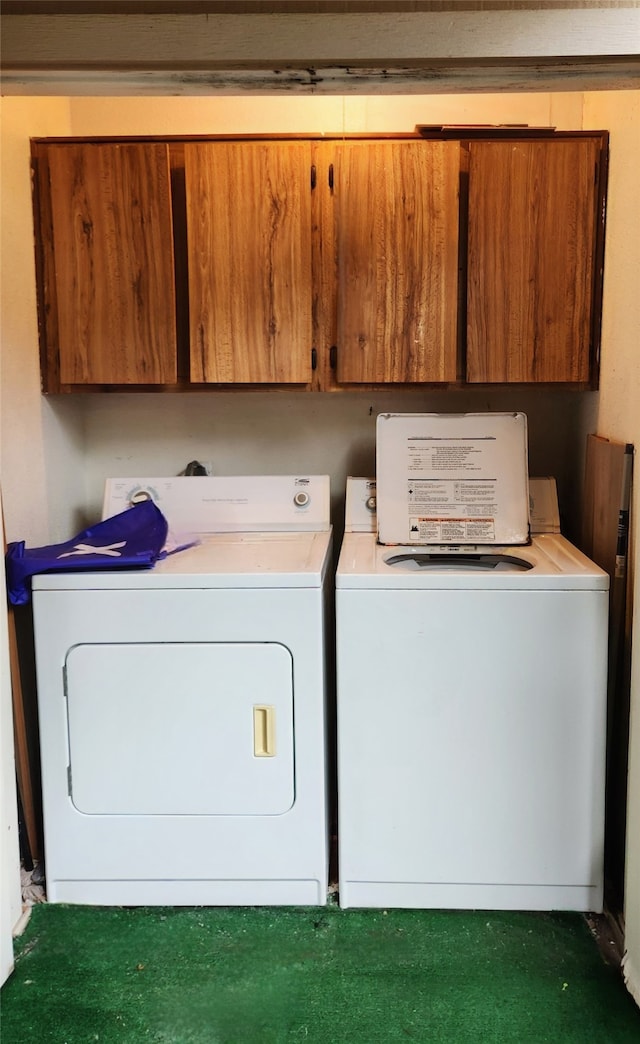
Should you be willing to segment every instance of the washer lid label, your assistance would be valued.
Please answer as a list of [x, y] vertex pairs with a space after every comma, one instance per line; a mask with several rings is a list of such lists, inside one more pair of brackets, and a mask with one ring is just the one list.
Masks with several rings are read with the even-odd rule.
[[381, 543], [451, 544], [456, 543], [507, 544], [526, 543], [529, 538], [529, 513], [526, 417], [522, 414], [385, 414], [378, 417], [377, 438], [378, 535]]

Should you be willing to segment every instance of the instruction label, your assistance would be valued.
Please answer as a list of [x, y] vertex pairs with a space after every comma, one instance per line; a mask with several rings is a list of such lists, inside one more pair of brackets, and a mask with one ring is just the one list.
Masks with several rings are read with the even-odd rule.
[[495, 541], [495, 518], [497, 511], [497, 484], [495, 480], [480, 479], [467, 481], [427, 479], [416, 478], [407, 482], [407, 500], [409, 515], [409, 536], [411, 541], [441, 543], [476, 542], [489, 543]]
[[378, 517], [380, 542], [428, 544], [484, 544], [518, 542], [528, 538], [528, 502], [526, 452], [526, 420], [523, 415], [485, 414], [479, 415], [381, 415], [378, 426]]

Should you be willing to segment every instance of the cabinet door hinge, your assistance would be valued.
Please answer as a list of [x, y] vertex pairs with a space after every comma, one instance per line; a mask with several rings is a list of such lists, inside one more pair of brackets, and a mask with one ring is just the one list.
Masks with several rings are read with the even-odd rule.
[[337, 346], [333, 344], [330, 348], [329, 359], [330, 369], [335, 370], [337, 366]]
[[314, 163], [311, 167], [311, 177], [310, 181], [311, 185], [311, 190], [315, 190], [317, 179], [317, 171]]
[[329, 188], [333, 193], [334, 185], [334, 166], [332, 162], [328, 169], [328, 182]]
[[317, 367], [317, 351], [314, 346], [311, 351], [311, 367], [312, 371], [315, 371]]

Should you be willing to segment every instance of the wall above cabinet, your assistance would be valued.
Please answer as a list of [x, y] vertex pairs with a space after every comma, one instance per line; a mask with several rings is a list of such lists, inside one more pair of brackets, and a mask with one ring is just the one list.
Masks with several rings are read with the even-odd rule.
[[597, 387], [608, 137], [607, 132], [535, 132], [456, 137], [448, 127], [440, 133], [342, 138], [292, 137], [129, 139], [32, 139], [32, 159], [42, 382], [44, 392], [117, 389], [292, 387], [313, 390], [540, 382], [582, 388]]

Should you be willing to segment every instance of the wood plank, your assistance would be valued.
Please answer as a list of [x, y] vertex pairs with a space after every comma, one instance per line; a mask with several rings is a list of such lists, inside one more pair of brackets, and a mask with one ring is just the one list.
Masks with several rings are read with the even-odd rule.
[[584, 503], [582, 514], [583, 526], [580, 546], [590, 558], [608, 572], [612, 581], [615, 577], [619, 514], [622, 495], [626, 445], [592, 434], [587, 437], [585, 472]]
[[633, 447], [590, 434], [587, 439], [583, 517], [582, 549], [599, 565], [610, 574], [608, 666], [606, 823], [605, 846], [605, 898], [611, 913], [622, 915], [624, 900], [630, 692], [631, 624], [632, 616], [631, 601], [626, 564], [626, 547]]
[[[14, 739], [15, 772], [25, 832], [31, 858], [39, 861], [42, 857], [42, 841], [41, 820], [39, 815], [40, 805], [36, 811], [34, 786], [40, 779], [32, 762], [26, 713], [14, 607], [8, 603], [7, 608], [7, 630], [9, 654], [9, 669], [11, 686]], [[0, 513], [3, 538], [3, 554], [8, 550], [5, 536], [4, 513], [0, 498]]]
[[213, 142], [185, 143], [191, 349], [191, 382], [230, 383], [308, 383], [311, 379], [312, 320], [311, 201], [311, 146], [309, 142]]
[[467, 379], [471, 382], [585, 382], [589, 380], [596, 220], [596, 173], [600, 147], [598, 139], [563, 139], [546, 141], [498, 142], [472, 141], [470, 145], [467, 310]]
[[116, 3], [88, 14], [75, 5], [2, 6], [2, 81], [4, 94], [107, 95], [196, 95], [285, 92], [301, 94], [432, 94], [453, 92], [631, 90], [640, 87], [640, 60], [628, 43], [640, 35], [640, 12], [628, 3], [606, 8], [596, 4], [516, 3], [458, 3], [373, 3], [366, 8], [335, 2], [332, 10], [287, 10], [254, 2], [252, 8], [175, 4], [175, 10], [127, 10]]
[[33, 787], [34, 773], [31, 760], [23, 697], [14, 610], [10, 605], [8, 609], [8, 631], [14, 729], [16, 776], [24, 820], [24, 826], [32, 859], [40, 860], [42, 856], [40, 832], [36, 812], [34, 792]]
[[458, 261], [459, 142], [386, 141], [347, 142], [335, 145], [335, 190], [338, 263], [338, 380], [342, 382], [447, 382], [456, 380]]
[[[538, 11], [560, 7], [589, 9], [593, 7], [593, 0], [571, 0], [567, 3], [557, 0], [269, 0], [269, 14], [286, 13], [339, 13], [343, 14], [398, 12], [482, 11], [493, 10], [501, 11], [530, 9]], [[3, 0], [3, 12], [10, 14], [110, 14], [188, 14], [192, 13], [225, 14], [263, 14], [265, 10], [264, 0]], [[611, 0], [609, 7], [628, 7], [634, 5], [628, 0]]]
[[2, 87], [4, 96], [125, 97], [154, 97], [162, 95], [209, 98], [213, 95], [274, 95], [324, 96], [395, 95], [475, 93], [566, 92], [569, 82], [573, 91], [627, 91], [640, 89], [640, 57], [551, 59], [492, 60], [482, 59], [431, 59], [409, 65], [370, 61], [365, 65], [337, 64], [318, 66], [283, 65], [274, 62], [272, 68], [196, 68], [172, 61], [157, 62], [152, 69], [143, 60], [123, 68], [122, 63], [88, 68], [40, 68], [32, 65], [2, 72]]
[[144, 143], [96, 144], [49, 145], [47, 155], [50, 182], [61, 384], [168, 384], [176, 381], [176, 318], [168, 145]]
[[303, 67], [369, 61], [375, 56], [378, 67], [423, 59], [507, 58], [629, 55], [631, 41], [637, 38], [640, 16], [637, 10], [626, 8], [605, 8], [593, 6], [584, 9], [470, 10], [351, 12], [258, 13], [116, 14], [3, 14], [3, 69], [70, 66], [78, 70], [111, 66], [147, 68], [169, 63], [192, 69], [205, 62], [209, 69], [279, 63], [279, 69], [291, 63]]
[[58, 314], [55, 273], [55, 262], [51, 205], [50, 182], [47, 160], [47, 145], [32, 141], [31, 150], [35, 244], [36, 288], [39, 331], [39, 351], [42, 389], [46, 394], [60, 391], [58, 324]]

